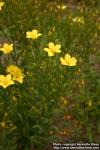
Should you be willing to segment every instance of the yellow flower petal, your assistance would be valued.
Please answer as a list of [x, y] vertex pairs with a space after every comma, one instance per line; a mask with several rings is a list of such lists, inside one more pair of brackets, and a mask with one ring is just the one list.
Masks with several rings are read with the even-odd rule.
[[54, 43], [51, 42], [48, 44], [50, 49], [54, 48]]
[[58, 43], [55, 47], [56, 49], [60, 49], [61, 47], [60, 43], [59, 45]]
[[23, 76], [21, 75], [17, 76], [19, 75], [15, 75], [14, 77], [14, 74], [12, 80], [16, 81], [22, 84], [23, 82]]
[[18, 67], [14, 65], [11, 65], [7, 67], [7, 73], [8, 71], [11, 75], [12, 73], [13, 78], [12, 76], [12, 80], [16, 81], [20, 83], [23, 83], [24, 74], [23, 74], [21, 69]]
[[7, 75], [6, 76], [7, 80], [11, 80], [11, 75], [9, 74]]
[[4, 46], [0, 48], [0, 51], [2, 51], [6, 54], [11, 52], [12, 50], [13, 52], [13, 44], [4, 43], [3, 45]]
[[65, 55], [65, 60], [69, 60], [71, 57], [68, 53]]
[[49, 50], [49, 48], [44, 48], [44, 51], [48, 52]]
[[34, 29], [33, 31], [32, 29], [32, 33], [37, 34], [38, 32], [38, 31]]
[[60, 50], [56, 50], [56, 53], [60, 53], [62, 51]]
[[48, 56], [51, 56], [49, 57], [53, 56], [55, 56], [53, 55], [55, 54], [50, 51], [48, 51]]
[[66, 63], [65, 58], [64, 60], [61, 56], [60, 59], [62, 65], [66, 65]]
[[38, 33], [37, 37], [41, 36], [43, 34], [39, 33]]

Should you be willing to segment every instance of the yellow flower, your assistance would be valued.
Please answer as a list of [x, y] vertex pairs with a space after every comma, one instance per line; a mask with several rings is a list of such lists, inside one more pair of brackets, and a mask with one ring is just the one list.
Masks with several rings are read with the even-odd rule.
[[26, 38], [30, 38], [34, 40], [38, 38], [38, 37], [42, 35], [40, 32], [39, 34], [37, 29], [36, 31], [35, 29], [31, 31], [27, 31], [26, 34]]
[[5, 75], [0, 75], [0, 86], [2, 86], [4, 88], [8, 87], [10, 85], [14, 84], [14, 81], [12, 81], [11, 76], [9, 73], [8, 75], [4, 76]]
[[7, 72], [11, 74], [12, 76], [12, 80], [16, 81], [20, 83], [23, 83], [24, 74], [23, 74], [21, 69], [18, 67], [14, 65], [11, 65], [7, 67]]
[[0, 48], [0, 51], [2, 51], [6, 54], [11, 52], [12, 50], [13, 52], [13, 44], [4, 43], [3, 45], [4, 46]]
[[44, 48], [44, 52], [45, 50], [47, 52], [49, 57], [54, 56], [55, 53], [60, 53], [61, 52], [60, 47], [61, 49], [61, 45], [60, 44], [54, 45], [54, 43], [50, 42], [48, 45], [49, 48]]
[[60, 60], [62, 65], [71, 66], [76, 66], [77, 60], [75, 57], [71, 57], [68, 53], [67, 55], [66, 53], [65, 58], [60, 57]]
[[82, 17], [78, 17], [80, 16], [73, 18], [73, 22], [75, 22], [79, 23], [84, 24], [84, 18]]
[[3, 4], [4, 6], [4, 2], [0, 2], [0, 9], [1, 11]]

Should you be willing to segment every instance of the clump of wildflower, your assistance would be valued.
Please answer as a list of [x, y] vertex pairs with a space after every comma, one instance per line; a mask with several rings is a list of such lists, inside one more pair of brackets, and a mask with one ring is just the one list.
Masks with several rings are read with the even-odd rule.
[[7, 67], [7, 72], [11, 74], [12, 76], [12, 80], [16, 81], [20, 83], [23, 83], [24, 74], [23, 74], [21, 69], [18, 67], [14, 65], [11, 65]]
[[62, 57], [60, 57], [60, 61], [62, 65], [71, 66], [76, 66], [77, 60], [75, 57], [71, 57], [70, 54], [66, 54], [64, 58]]
[[27, 31], [26, 34], [26, 38], [33, 39], [34, 40], [41, 36], [42, 34], [37, 32], [39, 31], [35, 29], [31, 31]]
[[4, 2], [0, 2], [0, 10], [1, 12], [2, 7], [4, 4]]
[[6, 88], [11, 85], [15, 83], [14, 82], [11, 78], [11, 75], [9, 74], [5, 75], [7, 76], [3, 75], [0, 75], [0, 86], [3, 86], [1, 87]]
[[75, 22], [76, 22], [80, 24], [84, 24], [84, 18], [82, 17], [78, 17], [80, 16], [76, 17], [72, 19], [74, 23]]
[[54, 45], [53, 41], [52, 43], [51, 41], [48, 45], [48, 48], [44, 48], [44, 52], [45, 50], [47, 52], [49, 57], [56, 55], [54, 54], [56, 53], [60, 53], [61, 52], [60, 47], [61, 49], [61, 45], [60, 44]]
[[2, 47], [1, 46], [0, 51], [2, 51], [6, 54], [11, 52], [12, 50], [13, 52], [13, 44], [4, 43]]

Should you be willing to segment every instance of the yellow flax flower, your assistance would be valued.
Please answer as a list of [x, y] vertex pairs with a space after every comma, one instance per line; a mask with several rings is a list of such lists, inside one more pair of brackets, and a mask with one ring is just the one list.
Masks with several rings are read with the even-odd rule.
[[2, 7], [4, 4], [4, 2], [0, 2], [0, 10], [1, 12]]
[[38, 37], [42, 35], [40, 32], [39, 34], [37, 29], [36, 31], [35, 29], [31, 31], [27, 31], [26, 34], [26, 38], [29, 38], [34, 40], [38, 38]]
[[16, 81], [20, 83], [23, 83], [24, 74], [23, 74], [21, 69], [18, 67], [14, 65], [11, 65], [7, 67], [7, 72], [11, 74], [12, 76], [12, 80]]
[[0, 86], [2, 86], [4, 88], [8, 87], [10, 85], [14, 84], [14, 81], [12, 81], [10, 73], [9, 75], [8, 73], [5, 77], [5, 75], [0, 75]]
[[3, 45], [4, 46], [0, 48], [0, 51], [2, 51], [6, 54], [11, 52], [12, 50], [13, 52], [13, 44], [4, 43]]
[[61, 52], [60, 47], [61, 49], [61, 45], [60, 44], [54, 45], [53, 41], [52, 43], [51, 41], [48, 45], [48, 48], [44, 48], [44, 52], [45, 50], [47, 52], [49, 57], [54, 56], [55, 53], [60, 53]]
[[84, 18], [82, 17], [78, 17], [80, 16], [73, 18], [73, 22], [75, 22], [79, 23], [84, 24]]
[[75, 57], [71, 57], [70, 54], [66, 54], [64, 58], [62, 57], [60, 57], [60, 61], [62, 65], [71, 66], [76, 66], [77, 60]]

